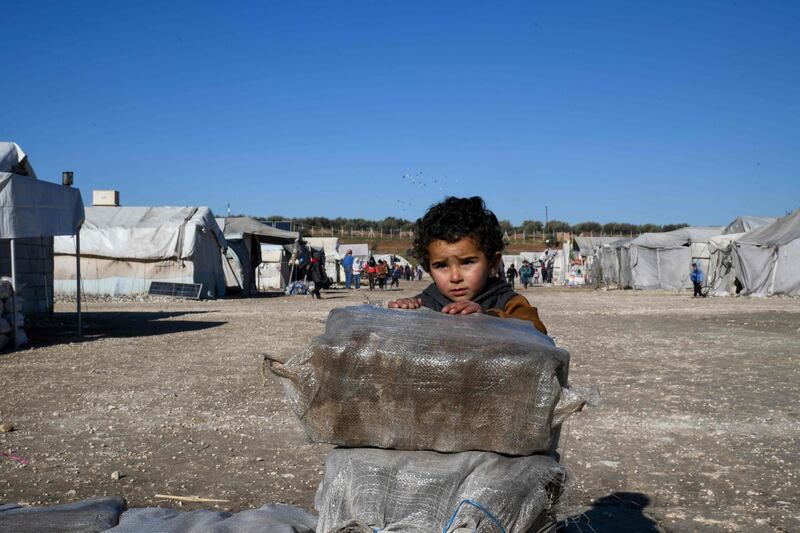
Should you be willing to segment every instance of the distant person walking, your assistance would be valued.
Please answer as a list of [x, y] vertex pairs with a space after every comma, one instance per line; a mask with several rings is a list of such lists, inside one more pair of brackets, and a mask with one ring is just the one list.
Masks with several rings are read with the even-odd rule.
[[540, 275], [539, 270], [534, 268], [533, 271], [533, 282], [534, 284], [538, 284]]
[[390, 288], [396, 286], [399, 290], [400, 286], [399, 282], [403, 275], [404, 271], [403, 267], [398, 264], [392, 269], [391, 273], [391, 277]]
[[381, 290], [384, 290], [386, 285], [386, 280], [388, 276], [389, 271], [387, 262], [382, 260], [378, 260], [377, 267], [377, 277], [378, 285]]
[[314, 288], [312, 292], [312, 298], [321, 299], [321, 295], [320, 292], [324, 285], [327, 277], [321, 262], [317, 257], [311, 259], [310, 267], [308, 277], [314, 284]]
[[366, 266], [369, 286], [370, 291], [374, 290], [377, 276], [378, 269], [374, 257], [370, 256], [369, 260]]
[[694, 288], [694, 292], [693, 297], [705, 297], [702, 291], [702, 284], [704, 280], [704, 274], [700, 268], [699, 262], [695, 262], [690, 276]]
[[532, 273], [532, 268], [526, 259], [521, 266], [519, 272], [520, 281], [526, 290], [531, 283]]
[[515, 285], [515, 280], [518, 274], [514, 264], [512, 263], [510, 267], [506, 270], [506, 280], [510, 285], [513, 289]]
[[364, 268], [364, 264], [362, 259], [357, 257], [353, 263], [353, 283], [356, 290], [360, 290], [361, 282], [361, 275]]
[[413, 277], [411, 266], [407, 264], [404, 268], [404, 276], [406, 281], [412, 281]]
[[352, 250], [348, 249], [343, 259], [341, 264], [345, 274], [345, 288], [349, 290], [352, 284], [354, 258], [352, 254]]
[[417, 276], [417, 281], [421, 281], [422, 280], [423, 272], [423, 268], [422, 270], [421, 266], [417, 266], [416, 272]]

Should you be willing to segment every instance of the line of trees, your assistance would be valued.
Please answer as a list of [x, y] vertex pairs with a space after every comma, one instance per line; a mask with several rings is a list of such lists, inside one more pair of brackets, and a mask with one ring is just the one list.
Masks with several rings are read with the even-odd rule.
[[[655, 224], [635, 224], [620, 222], [610, 222], [603, 224], [593, 221], [587, 221], [574, 224], [558, 220], [552, 220], [545, 223], [539, 220], [524, 220], [521, 225], [516, 226], [508, 220], [500, 220], [502, 229], [510, 234], [514, 232], [532, 234], [567, 232], [578, 234], [611, 235], [624, 234], [638, 234], [652, 232], [665, 232], [689, 226], [685, 223], [661, 225]], [[381, 220], [371, 220], [356, 218], [299, 217], [295, 218], [274, 215], [267, 217], [256, 217], [263, 221], [290, 221], [296, 230], [304, 230], [312, 228], [345, 228], [346, 232], [351, 229], [360, 231], [373, 229], [377, 231], [380, 227], [384, 232], [397, 231], [412, 231], [414, 227], [414, 222], [406, 219], [394, 217], [387, 217]]]

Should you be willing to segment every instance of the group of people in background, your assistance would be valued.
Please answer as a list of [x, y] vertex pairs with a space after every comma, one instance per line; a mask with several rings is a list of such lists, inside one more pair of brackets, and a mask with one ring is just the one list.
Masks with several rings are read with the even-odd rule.
[[501, 269], [498, 273], [498, 277], [504, 279], [514, 288], [517, 277], [525, 289], [540, 282], [540, 276], [543, 283], [552, 283], [552, 269], [548, 269], [547, 264], [542, 263], [540, 268], [536, 268], [531, 262], [525, 259], [519, 269], [513, 264], [505, 270]]
[[351, 250], [347, 250], [341, 264], [345, 274], [345, 289], [361, 290], [362, 279], [366, 278], [370, 290], [374, 290], [376, 287], [382, 290], [388, 287], [399, 287], [401, 278], [407, 281], [413, 281], [415, 277], [421, 281], [423, 271], [419, 266], [414, 269], [409, 265], [401, 265], [393, 255], [391, 263], [382, 259], [375, 260], [372, 255], [367, 262], [358, 257], [354, 257]]

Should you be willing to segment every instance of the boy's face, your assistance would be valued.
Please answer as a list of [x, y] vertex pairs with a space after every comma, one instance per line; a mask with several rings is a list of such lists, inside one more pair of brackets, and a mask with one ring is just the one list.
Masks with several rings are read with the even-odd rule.
[[487, 283], [491, 269], [496, 262], [500, 254], [490, 260], [480, 248], [475, 240], [469, 237], [464, 237], [453, 243], [442, 240], [433, 240], [428, 247], [430, 273], [437, 287], [441, 293], [454, 302], [463, 301], [471, 301], [482, 292]]

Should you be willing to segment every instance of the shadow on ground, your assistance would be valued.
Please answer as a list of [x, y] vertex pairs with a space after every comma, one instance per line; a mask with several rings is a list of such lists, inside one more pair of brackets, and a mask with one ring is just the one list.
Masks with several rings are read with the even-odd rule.
[[224, 325], [225, 321], [172, 320], [173, 318], [212, 313], [217, 311], [181, 311], [177, 312], [82, 312], [83, 337], [77, 338], [77, 315], [73, 313], [55, 313], [52, 319], [32, 324], [26, 328], [32, 348], [42, 347], [69, 342], [87, 342], [107, 338], [128, 338], [170, 334], [203, 330]]
[[644, 510], [650, 503], [650, 499], [646, 494], [630, 492], [616, 492], [593, 501], [590, 509], [582, 514], [567, 518], [559, 523], [557, 531], [564, 533], [661, 533], [665, 530], [660, 528], [656, 522], [645, 514]]

